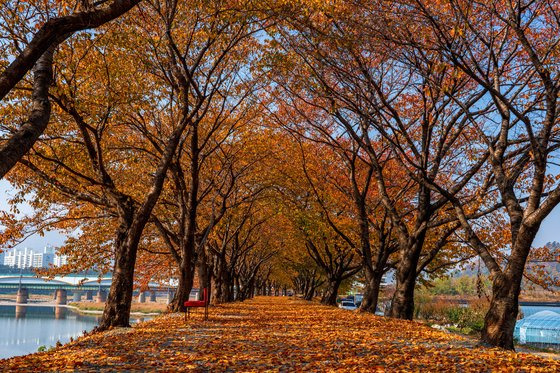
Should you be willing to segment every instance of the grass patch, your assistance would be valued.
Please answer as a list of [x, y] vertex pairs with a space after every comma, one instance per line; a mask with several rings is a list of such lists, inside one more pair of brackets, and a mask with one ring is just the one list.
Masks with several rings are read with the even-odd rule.
[[[136, 313], [162, 313], [166, 311], [168, 305], [161, 303], [133, 303], [131, 307], [131, 312]], [[73, 302], [68, 304], [83, 311], [103, 311], [105, 305], [104, 303], [84, 302]]]

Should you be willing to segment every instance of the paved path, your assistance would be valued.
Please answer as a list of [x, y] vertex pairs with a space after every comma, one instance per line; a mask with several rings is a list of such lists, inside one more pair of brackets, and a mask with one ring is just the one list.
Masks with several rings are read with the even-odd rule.
[[527, 354], [517, 354], [500, 350], [475, 347], [472, 341], [432, 329], [419, 323], [385, 318], [368, 314], [361, 314], [284, 297], [260, 297], [253, 300], [210, 308], [210, 321], [203, 322], [199, 311], [186, 324], [181, 314], [164, 315], [130, 329], [116, 329], [103, 333], [88, 336], [49, 352], [0, 361], [0, 369], [28, 371], [113, 371], [118, 370], [203, 371], [286, 371], [368, 371], [478, 372], [483, 371], [560, 371], [560, 363]]

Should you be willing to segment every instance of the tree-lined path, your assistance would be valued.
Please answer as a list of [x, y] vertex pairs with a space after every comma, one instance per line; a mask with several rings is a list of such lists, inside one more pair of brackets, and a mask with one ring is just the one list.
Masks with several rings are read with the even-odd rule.
[[[0, 212], [0, 253], [22, 244], [28, 237], [55, 231], [65, 236], [56, 251], [67, 263], [39, 270], [41, 276], [65, 275], [93, 270], [112, 277], [98, 331], [129, 327], [134, 295], [157, 287], [177, 287], [169, 301], [169, 313], [184, 311], [192, 289], [207, 289], [209, 303], [218, 305], [212, 322], [185, 328], [177, 317], [162, 318], [122, 334], [101, 334], [46, 356], [96, 368], [105, 361], [127, 367], [173, 364], [207, 369], [225, 367], [256, 369], [275, 368], [414, 368], [468, 369], [545, 363], [508, 354], [474, 350], [462, 341], [407, 323], [420, 315], [420, 289], [461, 270], [476, 275], [476, 303], [469, 325], [459, 326], [486, 345], [515, 350], [514, 332], [524, 291], [536, 288], [553, 301], [558, 300], [560, 247], [540, 244], [541, 226], [557, 216], [560, 204], [560, 2], [547, 0], [413, 0], [383, 1], [258, 0], [2, 0], [0, 4], [0, 176], [5, 194]], [[387, 305], [386, 314], [400, 322], [353, 314], [280, 300], [226, 306], [262, 295], [297, 294], [333, 307], [344, 293], [363, 293], [359, 311], [373, 314]], [[19, 266], [40, 263], [35, 256]]]
[[104, 371], [141, 369], [171, 371], [181, 370], [204, 371], [370, 371], [492, 371], [559, 371], [560, 363], [531, 355], [473, 346], [472, 342], [452, 334], [447, 334], [415, 322], [378, 317], [368, 313], [355, 313], [287, 297], [258, 297], [242, 303], [232, 303], [212, 308], [210, 320], [204, 323], [198, 313], [186, 325], [181, 314], [170, 314], [138, 325], [132, 329], [119, 328], [81, 338], [74, 342], [51, 351], [0, 361], [3, 370], [38, 371]]

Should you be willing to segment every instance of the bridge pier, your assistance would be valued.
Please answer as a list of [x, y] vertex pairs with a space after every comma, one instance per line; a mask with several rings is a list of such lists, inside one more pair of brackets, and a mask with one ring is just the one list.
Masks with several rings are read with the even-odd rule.
[[60, 305], [66, 305], [67, 303], [67, 290], [63, 289], [57, 289], [55, 292], [56, 296], [56, 300], [55, 304]]
[[157, 298], [156, 291], [151, 291], [150, 296], [150, 302], [157, 302]]
[[86, 292], [86, 300], [91, 301], [93, 301], [93, 291], [89, 290], [87, 291]]
[[104, 303], [106, 300], [106, 292], [103, 290], [99, 290], [95, 298], [95, 302], [100, 303]]
[[16, 303], [20, 303], [25, 304], [28, 302], [29, 293], [27, 288], [19, 288], [16, 297]]
[[82, 293], [83, 292], [79, 291], [75, 290], [74, 292], [73, 290], [73, 302], [79, 302], [81, 301]]
[[144, 291], [140, 291], [139, 293], [138, 300], [139, 303], [145, 303], [146, 301], [146, 293]]

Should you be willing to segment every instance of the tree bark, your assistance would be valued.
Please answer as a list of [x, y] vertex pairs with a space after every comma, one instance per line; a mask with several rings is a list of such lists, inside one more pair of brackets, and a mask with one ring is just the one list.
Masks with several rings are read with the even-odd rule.
[[50, 46], [38, 60], [34, 68], [34, 78], [32, 95], [31, 110], [28, 119], [0, 148], [0, 178], [4, 177], [7, 172], [30, 150], [46, 128], [50, 119], [51, 107], [48, 95], [50, 86], [52, 82], [52, 73], [53, 57], [56, 46]]
[[[184, 302], [188, 300], [193, 285], [194, 271], [194, 263], [196, 256], [196, 236], [199, 182], [199, 159], [198, 136], [198, 123], [193, 123], [191, 129], [190, 153], [191, 157], [190, 168], [190, 187], [188, 191], [187, 214], [185, 237], [182, 238], [183, 245], [181, 245], [182, 261], [180, 267], [179, 287], [169, 308], [175, 312], [185, 312]], [[184, 183], [184, 176], [181, 169], [177, 168], [178, 173], [177, 177], [182, 178], [181, 182]], [[182, 188], [186, 189], [183, 184]]]
[[378, 303], [380, 287], [383, 276], [383, 271], [379, 270], [377, 271], [373, 271], [367, 267], [365, 272], [366, 276], [366, 284], [363, 299], [359, 311], [362, 312], [367, 312], [376, 313]]
[[212, 292], [211, 269], [207, 262], [207, 258], [203, 249], [201, 248], [198, 259], [197, 267], [198, 279], [199, 277], [200, 290], [198, 294], [198, 300], [203, 300], [203, 293], [202, 289], [206, 288], [208, 295], [208, 299], [210, 299]]
[[183, 252], [183, 256], [181, 260], [179, 271], [179, 279], [178, 286], [173, 299], [167, 308], [172, 312], [185, 312], [186, 309], [183, 303], [188, 300], [193, 286], [194, 274], [194, 268], [192, 264], [193, 260], [191, 254], [190, 256], [188, 250], [187, 252]]
[[514, 349], [513, 334], [519, 307], [518, 298], [520, 284], [520, 280], [510, 279], [500, 274], [493, 282], [492, 291], [492, 296], [489, 309], [485, 317], [485, 322], [481, 337], [482, 342], [490, 345], [512, 350]]
[[314, 278], [307, 288], [305, 293], [304, 295], [304, 299], [308, 301], [310, 301], [312, 300], [315, 293], [316, 285]]
[[131, 228], [134, 217], [134, 209], [129, 199], [127, 208], [121, 209], [120, 224], [117, 231], [114, 245], [116, 254], [111, 286], [105, 306], [101, 322], [98, 327], [99, 330], [103, 330], [113, 327], [126, 327], [130, 326], [129, 320], [133, 289], [134, 272], [137, 252], [137, 246], [129, 239], [131, 235]]
[[219, 300], [222, 303], [230, 302], [234, 300], [233, 294], [231, 291], [232, 287], [233, 289], [233, 285], [231, 282], [231, 277], [227, 271], [223, 273], [223, 276], [221, 282], [221, 296]]
[[397, 268], [396, 278], [397, 280], [395, 292], [392, 299], [391, 308], [389, 314], [390, 317], [412, 320], [414, 315], [414, 291], [418, 274], [417, 270], [420, 257], [426, 237], [426, 227], [431, 217], [430, 192], [426, 186], [421, 185], [418, 192], [418, 204], [417, 208], [418, 214], [414, 229], [414, 233], [409, 233], [405, 234], [406, 229], [401, 229], [399, 241], [400, 259]]
[[514, 350], [513, 334], [519, 309], [519, 296], [525, 265], [535, 237], [539, 229], [540, 224], [530, 227], [522, 223], [516, 237], [516, 245], [512, 249], [508, 263], [504, 271], [495, 275], [493, 279], [492, 288], [492, 296], [488, 312], [485, 317], [485, 323], [481, 335], [481, 341], [487, 344], [511, 350]]
[[330, 279], [325, 293], [321, 301], [322, 304], [333, 306], [336, 306], [336, 302], [339, 288], [341, 283], [341, 279]]
[[397, 268], [397, 282], [395, 292], [392, 299], [391, 308], [389, 314], [390, 317], [412, 320], [414, 315], [414, 292], [417, 276], [417, 269], [423, 241], [423, 240], [417, 240], [403, 253]]

